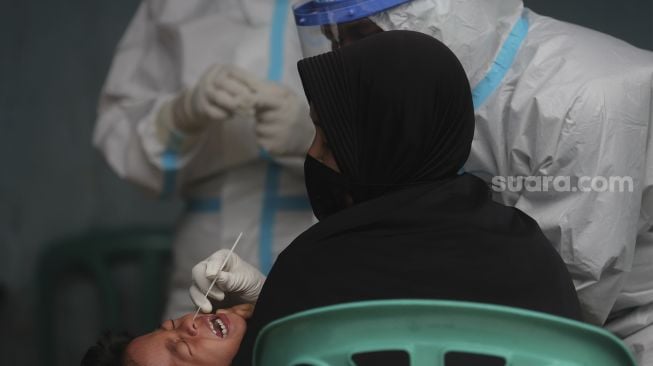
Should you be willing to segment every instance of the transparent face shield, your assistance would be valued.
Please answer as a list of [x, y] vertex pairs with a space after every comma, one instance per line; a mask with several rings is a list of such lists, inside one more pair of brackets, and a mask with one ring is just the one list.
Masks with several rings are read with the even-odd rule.
[[307, 0], [293, 6], [293, 10], [304, 57], [310, 57], [331, 51], [376, 33], [384, 31], [370, 20], [369, 16], [377, 14], [411, 0]]

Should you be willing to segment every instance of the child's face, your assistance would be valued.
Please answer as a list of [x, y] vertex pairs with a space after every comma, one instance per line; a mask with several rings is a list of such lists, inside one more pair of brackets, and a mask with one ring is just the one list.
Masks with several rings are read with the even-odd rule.
[[236, 354], [246, 329], [246, 322], [242, 316], [228, 310], [221, 310], [215, 315], [199, 315], [193, 323], [193, 314], [188, 314], [180, 318], [163, 322], [159, 329], [134, 339], [126, 348], [127, 364], [135, 364], [139, 366], [197, 365], [228, 366]]

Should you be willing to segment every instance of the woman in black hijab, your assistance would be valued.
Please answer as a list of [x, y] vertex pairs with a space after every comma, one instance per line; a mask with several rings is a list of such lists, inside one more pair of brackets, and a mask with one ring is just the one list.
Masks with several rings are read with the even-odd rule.
[[474, 114], [469, 84], [462, 66], [451, 51], [438, 41], [419, 32], [391, 31], [374, 35], [332, 52], [300, 61], [298, 65], [306, 94], [311, 105], [317, 133], [305, 164], [306, 185], [313, 209], [320, 222], [299, 236], [277, 259], [262, 290], [241, 351], [242, 360], [250, 360], [254, 341], [259, 331], [271, 321], [303, 310], [340, 303], [378, 299], [415, 298], [460, 300], [513, 306], [579, 319], [580, 312], [575, 290], [565, 266], [534, 220], [519, 210], [493, 202], [485, 182], [471, 175], [459, 173], [469, 154], [474, 133]]

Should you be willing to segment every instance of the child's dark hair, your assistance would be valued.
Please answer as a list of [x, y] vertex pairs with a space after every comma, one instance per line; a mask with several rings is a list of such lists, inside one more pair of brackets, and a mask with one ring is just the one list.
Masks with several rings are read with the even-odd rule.
[[81, 362], [80, 366], [125, 366], [126, 364], [125, 352], [127, 345], [135, 338], [125, 333], [115, 334], [107, 332], [98, 340], [96, 344], [92, 346], [88, 349]]

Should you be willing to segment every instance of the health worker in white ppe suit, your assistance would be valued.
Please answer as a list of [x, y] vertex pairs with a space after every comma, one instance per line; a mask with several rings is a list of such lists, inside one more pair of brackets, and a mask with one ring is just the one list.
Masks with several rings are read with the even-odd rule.
[[[575, 283], [586, 320], [598, 324], [604, 324], [626, 340], [639, 355], [641, 364], [653, 365], [653, 237], [650, 231], [653, 221], [653, 133], [650, 128], [653, 117], [653, 54], [601, 33], [539, 15], [525, 8], [521, 0], [414, 0], [361, 17], [373, 3], [388, 4], [380, 0], [359, 0], [359, 9], [343, 1], [326, 3], [316, 0], [296, 6], [295, 15], [305, 56], [353, 42], [368, 32], [399, 29], [419, 31], [441, 40], [456, 54], [465, 68], [473, 90], [476, 119], [476, 131], [471, 154], [465, 168], [500, 187], [495, 177], [567, 177], [575, 185], [585, 177], [632, 177], [632, 191], [619, 192], [617, 185], [611, 190], [598, 184], [589, 193], [587, 184], [576, 189], [556, 191], [554, 186], [537, 191], [537, 186], [525, 186], [499, 191], [497, 199], [521, 209], [537, 220], [566, 263]], [[329, 15], [319, 17], [320, 10]]]
[[[473, 89], [476, 123], [474, 142], [465, 170], [487, 180], [497, 188], [511, 177], [533, 177], [549, 184], [548, 188], [508, 185], [495, 195], [497, 200], [521, 209], [538, 221], [544, 232], [562, 256], [574, 280], [586, 320], [606, 327], [627, 341], [642, 365], [653, 365], [653, 232], [653, 133], [651, 129], [653, 114], [653, 54], [601, 33], [539, 15], [525, 8], [521, 0], [331, 0], [312, 0], [300, 3], [293, 9], [305, 57], [346, 45], [372, 33], [398, 29], [418, 31], [435, 37], [452, 49], [464, 67]], [[598, 183], [589, 191], [585, 177], [633, 179], [622, 193], [617, 185], [611, 190]], [[258, 280], [245, 288], [256, 288]]]
[[[118, 175], [163, 196], [176, 194], [187, 200], [187, 209], [179, 224], [174, 245], [174, 272], [165, 317], [173, 318], [196, 309], [188, 296], [192, 266], [220, 247], [230, 246], [241, 231], [245, 233], [238, 247], [239, 255], [265, 272], [269, 269], [277, 254], [300, 233], [312, 224], [313, 216], [307, 199], [302, 174], [303, 160], [314, 133], [308, 110], [296, 69], [301, 53], [289, 0], [154, 0], [142, 2], [118, 47], [111, 70], [102, 92], [94, 141]], [[198, 300], [204, 294], [193, 293]]]

